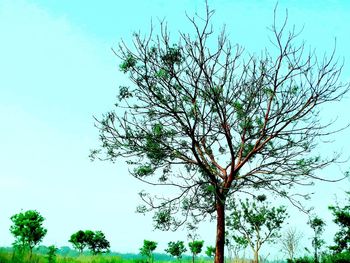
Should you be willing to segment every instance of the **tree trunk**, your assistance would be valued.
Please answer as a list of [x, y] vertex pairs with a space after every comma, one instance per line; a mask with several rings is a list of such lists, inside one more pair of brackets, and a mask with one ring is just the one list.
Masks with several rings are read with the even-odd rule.
[[254, 250], [254, 263], [259, 263], [259, 255], [258, 250]]
[[225, 202], [224, 198], [222, 198], [218, 197], [216, 202], [217, 222], [216, 244], [215, 258], [214, 262], [217, 263], [224, 263], [224, 256], [225, 236]]
[[314, 262], [316, 263], [320, 262], [318, 260], [318, 258], [317, 243], [315, 242], [316, 243], [314, 257]]
[[[260, 241], [258, 239], [255, 245], [255, 248], [253, 247], [252, 246], [254, 255], [254, 261], [252, 262], [256, 263], [259, 263], [259, 252], [261, 245]], [[259, 234], [258, 235], [259, 237]]]

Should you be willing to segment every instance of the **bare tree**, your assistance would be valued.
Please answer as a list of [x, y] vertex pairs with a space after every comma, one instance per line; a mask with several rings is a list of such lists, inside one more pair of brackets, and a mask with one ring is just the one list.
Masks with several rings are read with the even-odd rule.
[[302, 236], [301, 233], [296, 230], [296, 228], [288, 228], [284, 234], [281, 239], [281, 245], [282, 251], [286, 253], [291, 261], [294, 261], [295, 256], [298, 250], [300, 245], [300, 241]]
[[229, 232], [226, 232], [225, 237], [226, 235], [226, 240], [225, 244], [227, 249], [228, 255], [229, 260], [232, 261], [233, 259], [237, 261], [239, 259], [239, 255], [241, 251], [244, 251], [245, 253], [245, 250], [248, 245], [248, 241], [244, 238], [237, 236], [233, 235]]
[[209, 44], [214, 35], [211, 20], [214, 12], [207, 7], [204, 17], [188, 17], [195, 33], [180, 32], [177, 40], [171, 39], [165, 23], [161, 21], [159, 35], [155, 35], [153, 26], [149, 35], [134, 34], [133, 41], [130, 45], [122, 41], [115, 53], [121, 60], [120, 68], [134, 84], [127, 86], [120, 86], [116, 111], [112, 111], [97, 120], [97, 126], [100, 131], [101, 149], [92, 151], [92, 157], [113, 161], [120, 157], [127, 159], [131, 175], [151, 185], [162, 185], [166, 187], [161, 197], [143, 192], [139, 194], [147, 204], [138, 208], [139, 212], [155, 211], [154, 217], [156, 229], [175, 230], [191, 218], [195, 223], [209, 216], [217, 222], [215, 263], [224, 263], [225, 219], [226, 201], [240, 192], [255, 194], [256, 189], [265, 189], [288, 199], [296, 206], [302, 206], [297, 197], [301, 193], [292, 193], [292, 185], [310, 185], [314, 179], [325, 180], [314, 172], [338, 160], [338, 155], [322, 158], [313, 151], [322, 138], [335, 132], [332, 128], [332, 123], [323, 123], [320, 110], [324, 104], [338, 102], [349, 89], [349, 84], [338, 82], [342, 67], [334, 59], [334, 51], [329, 57], [317, 58], [313, 52], [306, 52], [303, 44], [297, 46], [294, 42], [298, 34], [294, 29], [288, 32], [286, 28], [287, 18], [280, 28], [274, 21], [271, 28], [275, 50], [265, 51], [262, 56], [245, 54], [242, 47], [231, 44], [224, 30], [215, 39], [216, 45]]

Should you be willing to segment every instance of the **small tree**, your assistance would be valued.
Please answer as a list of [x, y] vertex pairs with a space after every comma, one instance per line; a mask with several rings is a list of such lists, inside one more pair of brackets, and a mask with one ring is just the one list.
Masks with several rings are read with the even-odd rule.
[[73, 246], [73, 248], [78, 250], [81, 255], [84, 249], [87, 245], [87, 236], [84, 231], [80, 230], [73, 234], [72, 234], [69, 240], [70, 244], [71, 242]]
[[232, 212], [227, 218], [227, 223], [228, 229], [232, 231], [234, 237], [235, 235], [238, 239], [245, 239], [253, 251], [254, 255], [254, 262], [259, 263], [259, 252], [262, 246], [265, 242], [270, 243], [274, 242], [280, 236], [279, 232], [285, 219], [287, 216], [286, 208], [282, 206], [278, 207], [269, 207], [269, 203], [265, 203], [266, 196], [260, 196], [257, 200], [259, 202], [251, 202], [247, 199], [244, 201], [239, 201], [240, 207], [234, 202], [231, 203]]
[[146, 240], [144, 240], [143, 247], [140, 248], [140, 254], [147, 257], [148, 258], [148, 262], [153, 262], [154, 258], [153, 257], [153, 252], [156, 248], [157, 246], [157, 242]]
[[101, 253], [105, 253], [109, 251], [110, 245], [109, 241], [106, 238], [103, 232], [101, 231], [97, 231], [92, 234], [88, 232], [86, 236], [87, 242], [87, 244], [93, 255], [96, 255]]
[[347, 192], [348, 198], [348, 204], [342, 207], [341, 208], [338, 204], [335, 206], [329, 206], [330, 211], [331, 210], [334, 217], [333, 221], [340, 227], [340, 231], [339, 231], [335, 234], [334, 241], [336, 245], [335, 246], [331, 246], [330, 249], [337, 253], [339, 253], [343, 251], [350, 251], [350, 192]]
[[172, 241], [168, 243], [168, 248], [164, 251], [170, 254], [170, 255], [179, 259], [183, 256], [181, 255], [187, 251], [187, 248], [186, 250], [185, 246], [183, 241], [172, 242]]
[[196, 255], [199, 255], [197, 254], [201, 253], [204, 242], [203, 240], [199, 241], [200, 240], [195, 240], [193, 241], [188, 243], [188, 245], [192, 254], [192, 262], [194, 263]]
[[309, 219], [308, 223], [313, 230], [314, 231], [314, 235], [312, 239], [312, 246], [314, 250], [314, 259], [315, 263], [318, 263], [319, 261], [319, 251], [322, 246], [325, 242], [321, 237], [322, 233], [324, 232], [325, 222], [320, 218], [316, 216], [314, 216]]
[[209, 257], [214, 257], [215, 255], [215, 247], [211, 246], [207, 246], [206, 249], [205, 254]]
[[299, 232], [294, 228], [289, 228], [284, 234], [281, 239], [281, 241], [282, 251], [283, 251], [288, 255], [289, 259], [293, 262], [296, 254], [300, 245], [301, 233]]
[[13, 224], [10, 228], [10, 232], [14, 235], [15, 239], [14, 246], [18, 247], [22, 250], [28, 248], [30, 252], [30, 258], [32, 255], [32, 251], [35, 246], [40, 243], [48, 231], [42, 226], [44, 219], [40, 214], [40, 213], [35, 210], [29, 210], [25, 212], [19, 213], [14, 215], [10, 218]]
[[52, 245], [48, 247], [47, 258], [48, 259], [48, 263], [54, 263], [56, 258], [56, 253], [58, 249], [56, 246]]

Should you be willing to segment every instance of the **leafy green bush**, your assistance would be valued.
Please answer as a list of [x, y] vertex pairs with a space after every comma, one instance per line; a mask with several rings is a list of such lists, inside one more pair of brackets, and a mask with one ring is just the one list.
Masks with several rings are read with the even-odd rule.
[[322, 258], [322, 263], [349, 263], [350, 261], [350, 251], [346, 251], [348, 252], [344, 252], [335, 254], [327, 255]]
[[291, 262], [296, 263], [314, 263], [314, 259], [313, 257], [305, 256], [303, 257], [297, 258], [293, 261]]
[[[348, 252], [344, 252], [335, 254], [326, 254], [322, 256], [320, 262], [323, 263], [349, 263], [350, 261], [350, 251], [346, 251]], [[295, 259], [294, 261], [289, 260], [286, 262], [291, 263], [314, 263], [315, 261], [313, 257], [306, 256]]]

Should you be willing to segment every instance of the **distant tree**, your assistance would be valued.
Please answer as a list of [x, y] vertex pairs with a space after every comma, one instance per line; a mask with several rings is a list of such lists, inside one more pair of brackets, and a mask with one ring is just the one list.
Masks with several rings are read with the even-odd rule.
[[302, 237], [300, 232], [297, 231], [296, 228], [289, 228], [283, 235], [281, 238], [281, 245], [282, 251], [286, 253], [288, 256], [291, 262], [294, 262], [295, 256], [298, 250], [300, 243], [301, 237]]
[[288, 215], [284, 206], [276, 207], [270, 207], [270, 204], [265, 201], [266, 197], [260, 195], [256, 202], [255, 201], [251, 202], [247, 199], [245, 201], [239, 200], [239, 205], [237, 205], [235, 201], [230, 204], [232, 210], [231, 214], [227, 217], [226, 222], [229, 231], [232, 231], [232, 235], [236, 237], [237, 240], [244, 240], [244, 238], [254, 252], [254, 262], [259, 263], [259, 252], [262, 246], [265, 242], [272, 243], [276, 241], [280, 236], [279, 232], [285, 219]]
[[95, 232], [90, 230], [86, 230], [84, 231], [80, 230], [75, 233], [71, 235], [69, 242], [71, 242], [74, 248], [78, 250], [81, 255], [84, 249], [84, 248], [88, 247], [94, 255], [101, 253], [104, 253], [109, 251], [110, 244], [103, 233], [101, 231], [97, 231]]
[[70, 255], [71, 254], [73, 253], [71, 252], [75, 252], [77, 251], [73, 250], [68, 246], [63, 246], [58, 249], [58, 253], [64, 257], [66, 257]]
[[10, 232], [14, 235], [15, 239], [14, 246], [18, 247], [22, 250], [28, 248], [30, 252], [30, 258], [32, 255], [32, 251], [35, 246], [40, 243], [46, 234], [48, 230], [43, 227], [44, 217], [41, 216], [40, 213], [35, 210], [29, 210], [25, 212], [19, 213], [14, 215], [10, 218], [13, 224], [10, 228]]
[[86, 235], [87, 243], [88, 248], [90, 249], [93, 255], [102, 254], [100, 253], [105, 253], [109, 252], [110, 244], [108, 240], [106, 238], [103, 232], [101, 231], [92, 232], [92, 235], [90, 232], [86, 233], [88, 231], [85, 231]]
[[206, 249], [205, 254], [209, 257], [214, 257], [215, 255], [215, 247], [211, 246], [207, 246]]
[[308, 223], [314, 232], [314, 235], [312, 239], [312, 246], [314, 250], [314, 259], [315, 263], [318, 263], [319, 261], [319, 252], [320, 248], [324, 245], [325, 241], [321, 238], [322, 233], [324, 232], [325, 223], [322, 219], [317, 216], [313, 216], [309, 219]]
[[334, 217], [333, 221], [340, 227], [340, 230], [335, 234], [334, 241], [336, 245], [335, 246], [331, 246], [330, 249], [337, 253], [339, 253], [343, 251], [350, 251], [350, 192], [346, 192], [348, 196], [347, 204], [346, 205], [341, 207], [337, 204], [336, 206], [329, 206], [330, 211], [331, 210]]
[[[207, 6], [203, 16], [188, 18], [194, 33], [180, 32], [178, 39], [172, 39], [165, 23], [161, 22], [159, 35], [154, 35], [154, 27], [149, 35], [135, 33], [130, 45], [122, 40], [115, 53], [121, 59], [120, 70], [128, 76], [132, 84], [120, 85], [115, 109], [99, 118], [96, 125], [100, 132], [101, 148], [92, 151], [91, 157], [114, 162], [120, 157], [125, 159], [133, 176], [152, 185], [162, 185], [175, 188], [161, 197], [143, 192], [139, 194], [146, 204], [137, 210], [141, 212], [154, 211], [155, 227], [164, 230], [177, 230], [189, 217], [198, 222], [207, 217], [215, 217], [217, 221], [215, 263], [224, 263], [225, 229], [225, 214], [227, 201], [236, 196], [237, 192], [255, 192], [252, 188], [268, 190], [290, 200], [295, 206], [303, 206], [295, 197], [305, 195], [292, 193], [293, 185], [310, 185], [314, 180], [330, 179], [319, 176], [314, 172], [338, 161], [339, 155], [321, 157], [315, 148], [327, 136], [339, 130], [339, 125], [334, 131], [332, 122], [325, 122], [320, 111], [325, 106], [338, 101], [349, 91], [349, 85], [339, 81], [342, 68], [334, 57], [334, 52], [321, 58], [316, 57], [315, 52], [307, 52], [303, 42], [295, 41], [299, 34], [293, 29], [288, 32], [286, 19], [280, 26], [276, 24], [276, 12], [271, 29], [273, 46], [256, 53], [244, 53], [240, 46], [232, 44], [224, 30], [216, 37], [211, 22], [214, 11]], [[176, 217], [182, 213], [186, 217]]]
[[188, 245], [192, 254], [192, 262], [194, 263], [195, 259], [196, 256], [200, 253], [201, 253], [203, 246], [204, 242], [203, 240], [199, 241], [201, 240], [195, 240], [193, 241], [188, 243]]
[[52, 245], [48, 247], [47, 257], [48, 261], [48, 263], [54, 263], [56, 260], [56, 255], [58, 248], [56, 246]]
[[154, 261], [153, 255], [153, 251], [155, 250], [157, 246], [157, 242], [146, 240], [144, 240], [143, 245], [140, 249], [140, 254], [148, 258], [148, 262], [150, 263]]
[[182, 256], [187, 250], [185, 247], [184, 242], [182, 241], [172, 242], [172, 241], [168, 243], [168, 248], [164, 251], [175, 257], [178, 259], [180, 259]]
[[74, 248], [78, 250], [81, 255], [83, 251], [87, 246], [87, 236], [84, 231], [80, 230], [73, 234], [72, 234], [69, 240], [70, 243], [72, 243], [73, 247]]

